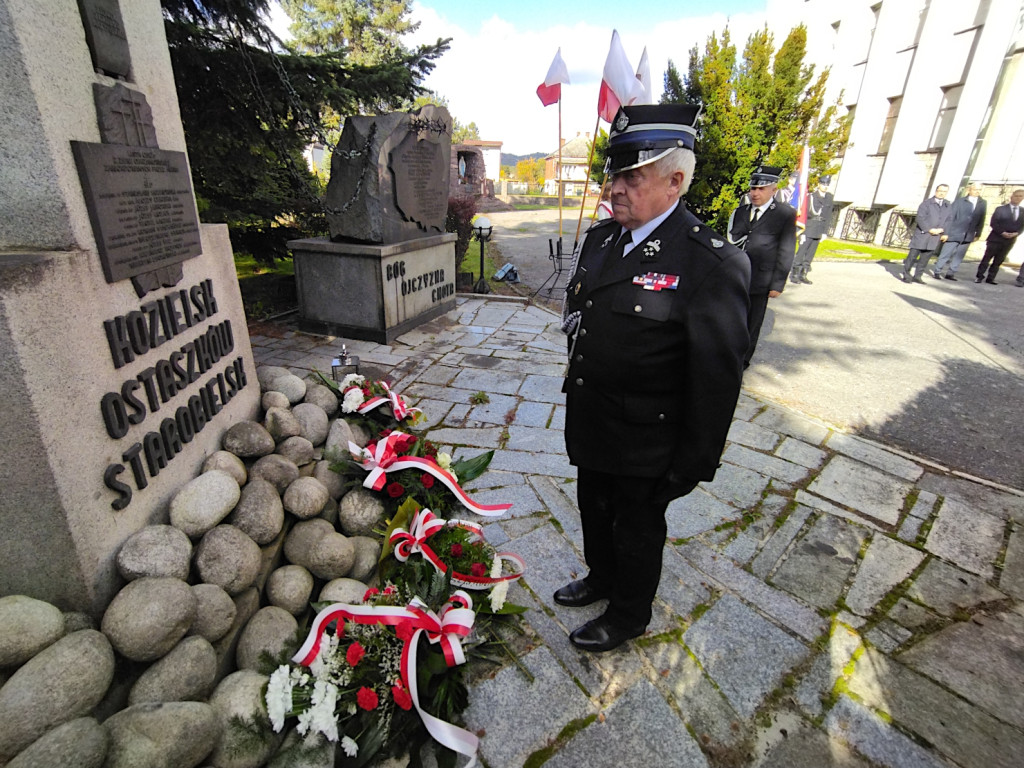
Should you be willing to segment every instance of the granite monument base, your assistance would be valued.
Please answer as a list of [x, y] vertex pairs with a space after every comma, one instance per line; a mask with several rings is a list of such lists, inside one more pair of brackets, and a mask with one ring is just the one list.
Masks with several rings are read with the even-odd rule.
[[446, 233], [392, 244], [374, 245], [332, 242], [323, 237], [292, 241], [288, 244], [294, 256], [301, 329], [311, 332], [345, 336], [349, 338], [389, 343], [405, 332], [455, 308], [455, 234]]

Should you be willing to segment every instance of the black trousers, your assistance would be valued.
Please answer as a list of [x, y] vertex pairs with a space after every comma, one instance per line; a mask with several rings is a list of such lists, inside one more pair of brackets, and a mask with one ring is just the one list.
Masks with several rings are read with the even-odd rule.
[[744, 356], [744, 369], [748, 366], [755, 351], [761, 329], [764, 319], [769, 298], [768, 293], [758, 294], [750, 295], [750, 304], [748, 316], [748, 331], [750, 339], [749, 345], [746, 353]]
[[815, 254], [820, 241], [818, 238], [807, 238], [799, 246], [796, 253], [793, 264], [793, 268], [799, 268], [804, 272], [808, 271]]
[[990, 281], [994, 281], [1001, 265], [1005, 260], [1016, 239], [1011, 239], [1004, 243], [991, 241], [987, 241], [985, 252], [977, 270], [976, 279], [986, 279]]
[[[905, 275], [909, 278], [918, 278], [926, 271], [931, 256], [935, 253], [935, 249], [925, 250], [915, 248], [911, 248], [903, 263], [903, 270]], [[911, 273], [913, 269], [913, 276]]]
[[598, 591], [607, 591], [611, 596], [605, 615], [612, 623], [628, 628], [646, 627], [652, 617], [652, 604], [659, 584], [667, 529], [665, 518], [667, 501], [655, 502], [655, 490], [661, 481], [657, 478], [626, 477], [580, 468], [578, 472], [577, 499], [581, 515], [585, 558], [589, 571], [586, 581]]

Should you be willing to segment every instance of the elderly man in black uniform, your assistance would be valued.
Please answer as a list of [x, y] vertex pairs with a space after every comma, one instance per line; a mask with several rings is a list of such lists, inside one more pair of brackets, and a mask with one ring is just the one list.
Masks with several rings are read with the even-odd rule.
[[578, 607], [609, 599], [605, 613], [571, 632], [570, 642], [588, 651], [607, 651], [644, 632], [653, 612], [667, 530], [664, 512], [670, 500], [689, 493], [699, 481], [714, 479], [740, 389], [743, 354], [749, 342], [746, 327], [749, 264], [744, 255], [694, 217], [680, 200], [693, 179], [696, 106], [674, 104], [621, 108], [611, 128], [608, 150], [613, 218], [590, 227], [577, 252], [566, 294], [563, 329], [569, 334], [569, 368], [563, 389], [567, 405], [565, 435], [568, 457], [578, 469], [578, 497], [588, 575], [554, 592], [559, 605]]
[[946, 221], [950, 212], [950, 204], [945, 199], [949, 185], [939, 184], [936, 188], [933, 196], [923, 201], [918, 208], [912, 237], [909, 246], [908, 255], [904, 261], [901, 278], [905, 283], [923, 282], [922, 276], [933, 253], [940, 247]]
[[807, 218], [805, 230], [799, 239], [799, 246], [794, 260], [790, 278], [791, 283], [812, 284], [806, 277], [820, 241], [825, 235], [831, 222], [833, 207], [833, 195], [827, 191], [832, 178], [826, 174], [819, 178], [817, 190], [808, 196], [807, 205]]
[[796, 244], [796, 210], [791, 206], [774, 199], [782, 168], [759, 165], [751, 175], [748, 194], [749, 202], [742, 204], [731, 214], [728, 228], [730, 241], [745, 250], [751, 264], [750, 305], [748, 320], [749, 345], [744, 358], [744, 368], [748, 367], [755, 350], [769, 299], [778, 297], [783, 291], [793, 263]]

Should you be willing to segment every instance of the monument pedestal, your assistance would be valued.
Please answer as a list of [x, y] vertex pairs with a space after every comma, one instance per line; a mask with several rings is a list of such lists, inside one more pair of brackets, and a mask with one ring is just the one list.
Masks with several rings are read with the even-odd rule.
[[408, 330], [455, 308], [455, 234], [447, 233], [383, 245], [332, 242], [322, 237], [289, 241], [294, 257], [301, 329], [311, 332], [345, 336], [349, 338], [389, 343]]

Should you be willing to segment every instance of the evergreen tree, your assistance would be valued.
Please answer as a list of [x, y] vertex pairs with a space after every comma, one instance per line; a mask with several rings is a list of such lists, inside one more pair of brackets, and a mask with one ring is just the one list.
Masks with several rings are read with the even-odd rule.
[[684, 87], [682, 79], [673, 61], [669, 58], [667, 69], [664, 76], [664, 88], [660, 103], [664, 104], [669, 103], [681, 103], [685, 101], [684, 94]]
[[409, 53], [400, 41], [401, 36], [416, 30], [420, 24], [407, 19], [411, 12], [412, 0], [282, 0], [282, 7], [293, 22], [290, 27], [296, 49], [308, 53], [324, 53], [346, 49], [352, 63], [368, 65], [376, 64]]
[[676, 70], [671, 61], [665, 75], [665, 94], [661, 101], [703, 104], [696, 147], [697, 163], [694, 182], [686, 196], [690, 208], [719, 232], [726, 229], [729, 213], [737, 206], [755, 167], [763, 164], [783, 167], [785, 173], [795, 170], [805, 142], [812, 147], [810, 175], [813, 182], [820, 174], [832, 172], [848, 136], [848, 125], [836, 118], [837, 104], [822, 110], [828, 70], [814, 78], [814, 66], [804, 65], [807, 29], [802, 25], [793, 28], [777, 52], [767, 27], [750, 35], [739, 60], [727, 27], [719, 37], [712, 32], [701, 53], [696, 46], [690, 51], [688, 70], [680, 89]]
[[353, 64], [342, 51], [308, 55], [284, 50], [266, 23], [268, 0], [161, 0], [198, 206], [203, 221], [228, 223], [235, 247], [265, 260], [286, 254], [285, 241], [301, 234], [314, 234], [323, 229], [319, 198], [322, 191], [319, 180], [310, 172], [302, 152], [315, 138], [325, 136], [329, 115], [354, 113], [359, 102], [373, 100], [398, 107], [413, 97], [436, 59], [448, 48], [444, 40], [372, 65]]

